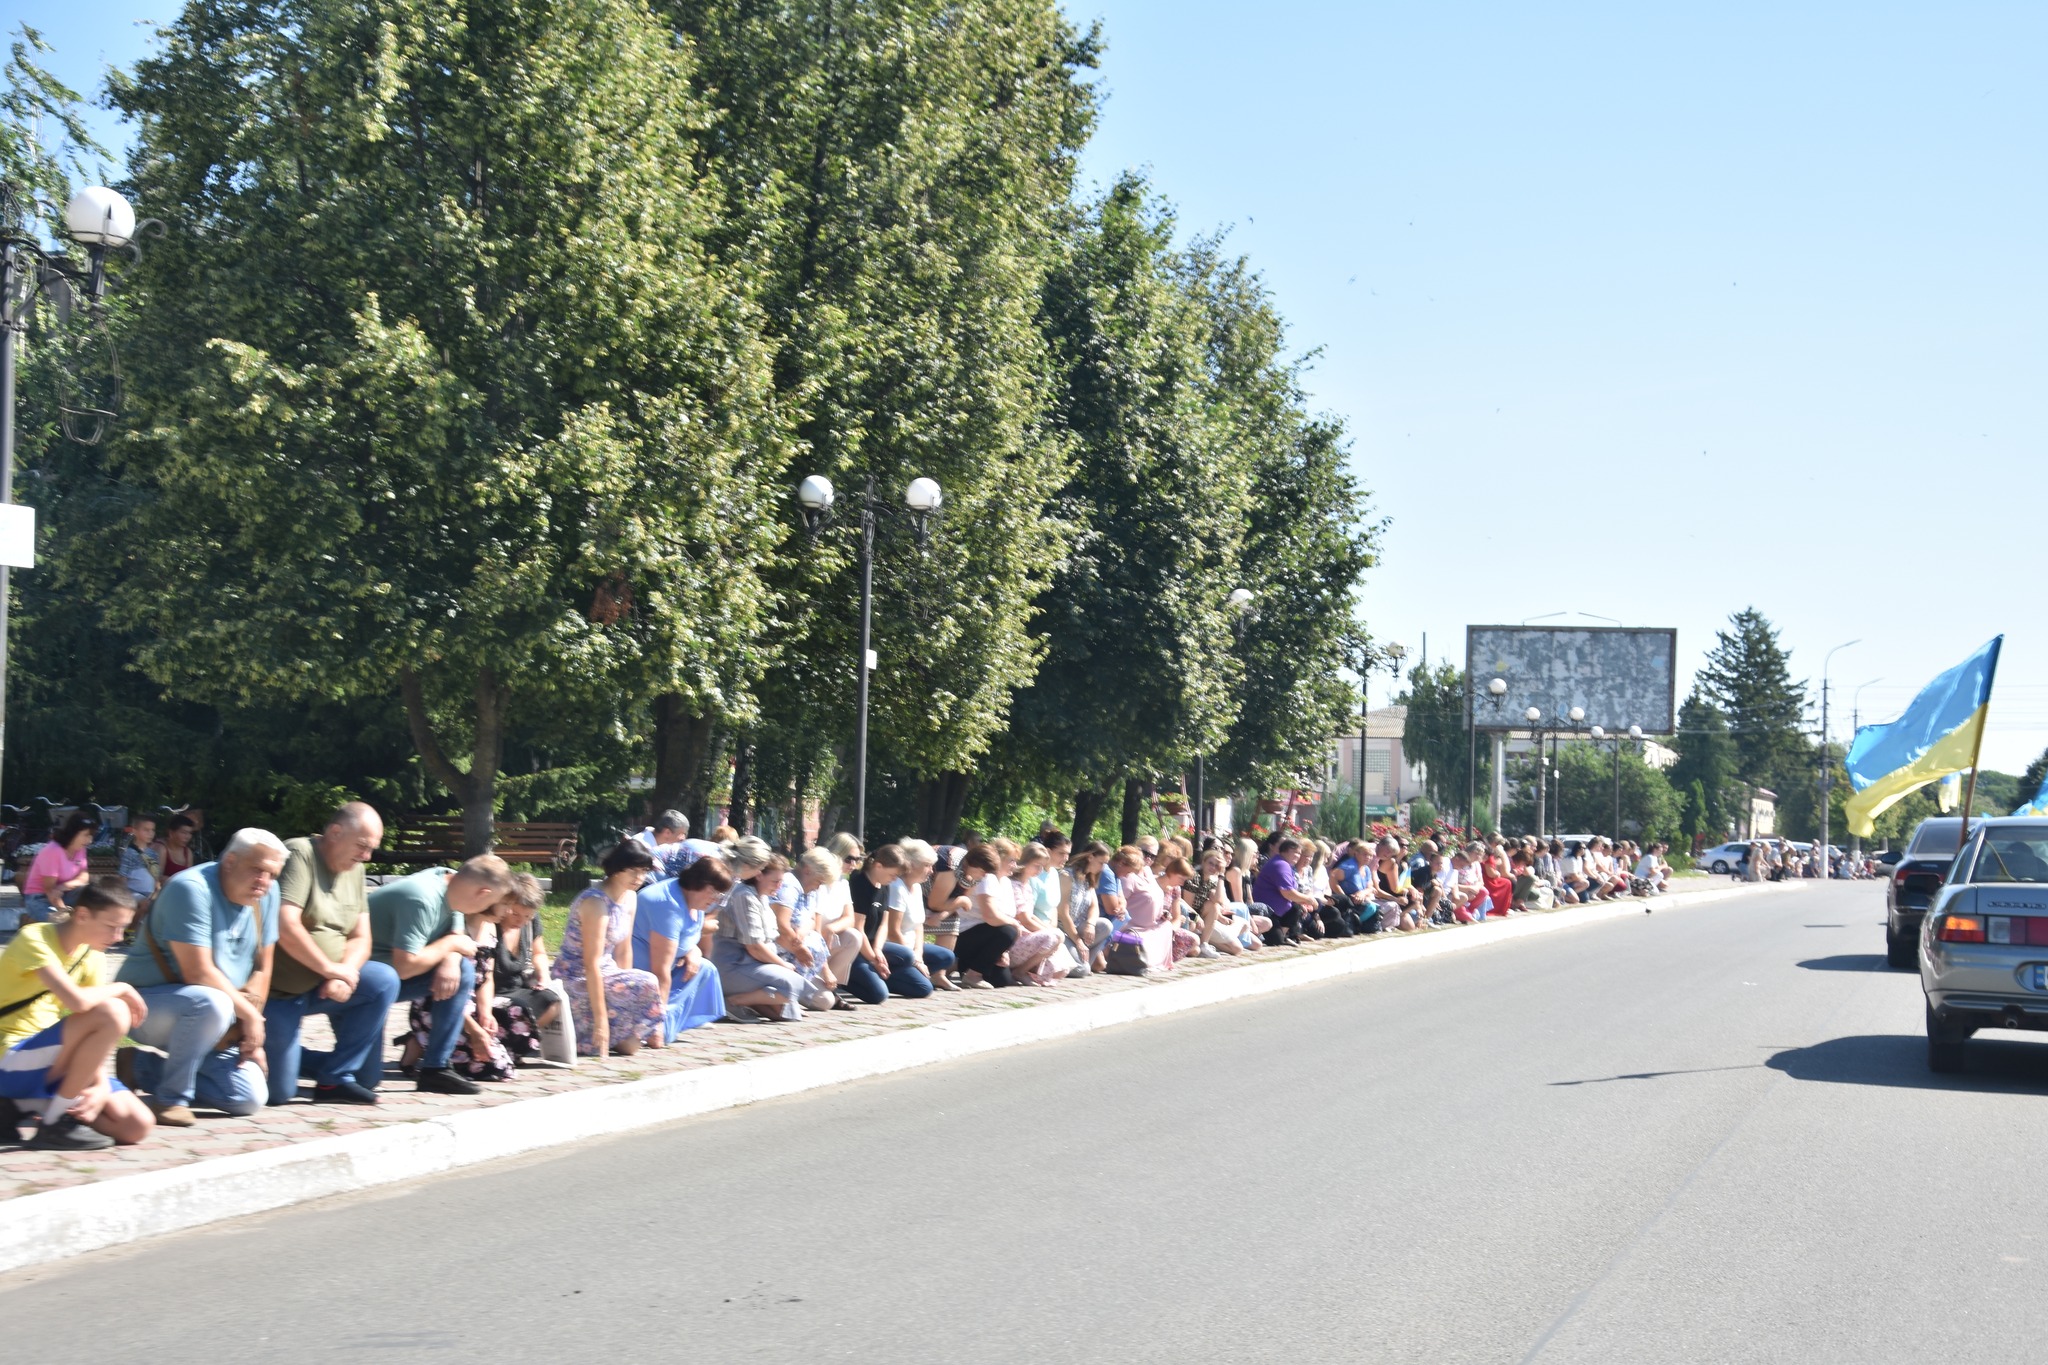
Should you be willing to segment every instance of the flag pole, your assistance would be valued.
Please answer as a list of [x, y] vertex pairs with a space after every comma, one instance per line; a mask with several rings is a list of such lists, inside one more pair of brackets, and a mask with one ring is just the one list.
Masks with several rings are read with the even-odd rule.
[[1995, 681], [1995, 674], [2003, 635], [1995, 638], [1990, 667], [1985, 683], [1984, 716], [1973, 743], [1972, 760], [1965, 788], [1957, 854], [1959, 860], [1968, 837], [1974, 798], [1974, 790], [1984, 733], [1988, 726], [1988, 705]]
[[1979, 728], [1973, 747], [1972, 763], [1965, 784], [1962, 819], [1957, 852], [1959, 857], [1968, 837], [1974, 797], [1974, 790], [1984, 729], [1988, 727], [1988, 705], [1984, 722]]

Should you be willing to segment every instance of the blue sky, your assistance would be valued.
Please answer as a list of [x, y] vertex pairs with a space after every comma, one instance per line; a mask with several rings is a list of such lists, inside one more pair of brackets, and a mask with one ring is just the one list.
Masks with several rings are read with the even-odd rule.
[[[1753, 604], [1779, 624], [1798, 674], [1815, 678], [1830, 647], [1861, 638], [1835, 657], [1839, 738], [1857, 685], [1865, 720], [1896, 714], [1917, 687], [2000, 631], [2008, 636], [1985, 762], [2015, 771], [2048, 744], [2048, 636], [2024, 566], [2035, 560], [2048, 394], [2047, 86], [2037, 77], [2048, 15], [2042, 4], [1219, 4], [1188, 0], [1067, 0], [1074, 17], [1104, 23], [1106, 110], [1085, 167], [1091, 181], [1144, 168], [1193, 232], [1225, 228], [1271, 281], [1300, 349], [1320, 352], [1308, 382], [1315, 403], [1349, 422], [1358, 470], [1392, 524], [1364, 606], [1376, 635], [1461, 655], [1463, 627], [1565, 612], [1680, 629], [1681, 666], [1691, 668], [1729, 612]], [[144, 51], [145, 34], [123, 20], [167, 18], [171, 0], [24, 1], [76, 84]]]

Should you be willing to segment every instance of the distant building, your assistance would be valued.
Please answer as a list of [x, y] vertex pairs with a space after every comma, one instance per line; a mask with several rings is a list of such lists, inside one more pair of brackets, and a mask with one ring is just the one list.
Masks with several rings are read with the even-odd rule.
[[1737, 786], [1737, 791], [1741, 794], [1736, 814], [1738, 824], [1737, 837], [1751, 839], [1775, 835], [1775, 813], [1776, 793], [1766, 788]]
[[[1392, 705], [1371, 710], [1367, 717], [1364, 763], [1364, 793], [1368, 819], [1392, 820], [1401, 806], [1423, 796], [1422, 770], [1408, 760], [1403, 746], [1407, 706]], [[1340, 791], [1355, 794], [1359, 791], [1359, 734], [1336, 736], [1325, 764], [1325, 795]]]

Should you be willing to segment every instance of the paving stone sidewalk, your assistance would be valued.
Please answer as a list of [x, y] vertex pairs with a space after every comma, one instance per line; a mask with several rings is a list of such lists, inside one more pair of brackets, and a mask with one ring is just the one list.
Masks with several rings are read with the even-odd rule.
[[[1389, 934], [1264, 949], [1235, 958], [1185, 960], [1170, 972], [1147, 979], [1095, 975], [1050, 987], [940, 992], [923, 1001], [893, 1000], [883, 1005], [806, 1016], [804, 1021], [763, 1026], [713, 1024], [687, 1032], [670, 1048], [644, 1050], [632, 1058], [583, 1059], [575, 1069], [530, 1068], [504, 1083], [486, 1084], [478, 1097], [420, 1094], [396, 1070], [396, 1051], [387, 1041], [407, 1031], [406, 1005], [395, 1006], [386, 1027], [385, 1076], [377, 1107], [325, 1105], [302, 1100], [240, 1119], [201, 1109], [199, 1125], [186, 1130], [159, 1128], [145, 1143], [96, 1153], [56, 1154], [0, 1145], [0, 1199], [356, 1131], [437, 1117], [444, 1114], [710, 1066], [999, 1011], [1130, 990], [1217, 971], [1407, 937]], [[326, 1018], [308, 1019], [302, 1036], [310, 1047], [331, 1046]], [[1687, 878], [1675, 884], [1674, 894], [1727, 887], [1727, 878]], [[1421, 931], [1454, 934], [1459, 926]]]

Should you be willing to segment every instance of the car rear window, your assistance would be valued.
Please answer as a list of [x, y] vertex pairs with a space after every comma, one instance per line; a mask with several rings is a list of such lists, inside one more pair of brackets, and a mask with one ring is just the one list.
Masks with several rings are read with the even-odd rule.
[[2048, 883], [2048, 830], [2030, 831], [1994, 832], [1987, 836], [1977, 856], [1970, 880], [1977, 883]]
[[1908, 855], [1935, 854], [1954, 855], [1959, 845], [1962, 823], [1958, 820], [1927, 821], [1916, 832]]

